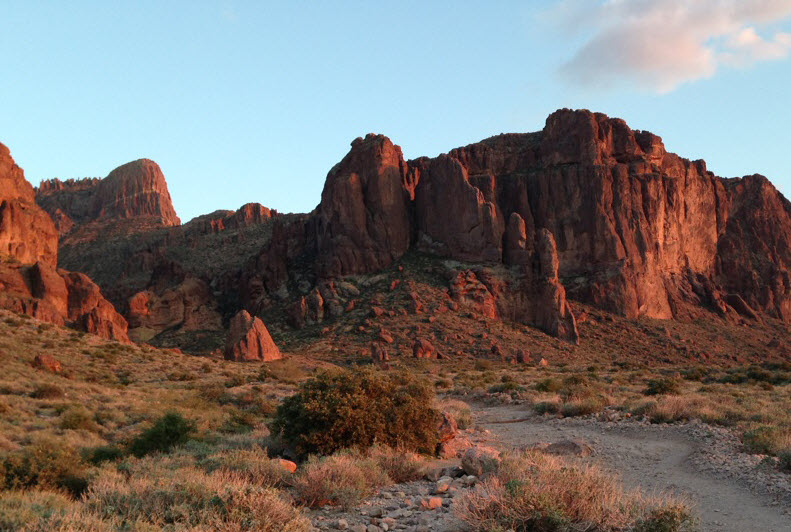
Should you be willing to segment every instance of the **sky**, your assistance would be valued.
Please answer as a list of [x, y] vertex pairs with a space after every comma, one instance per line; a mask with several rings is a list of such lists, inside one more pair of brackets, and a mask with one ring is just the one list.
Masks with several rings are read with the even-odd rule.
[[499, 133], [540, 131], [548, 114], [559, 108], [584, 108], [625, 119], [633, 129], [646, 129], [663, 137], [667, 149], [692, 159], [704, 158], [713, 172], [726, 178], [758, 173], [768, 176], [787, 197], [791, 192], [791, 60], [791, 0], [599, 0], [370, 2], [345, 0], [272, 2], [232, 0], [84, 1], [2, 0], [0, 45], [0, 137], [33, 185], [47, 178], [105, 177], [114, 167], [139, 158], [154, 159], [163, 170], [177, 212], [183, 221], [219, 209], [235, 209], [247, 202], [258, 202], [282, 212], [308, 212], [318, 204], [326, 174], [348, 151], [352, 139], [370, 132], [386, 134], [410, 158], [436, 155]]

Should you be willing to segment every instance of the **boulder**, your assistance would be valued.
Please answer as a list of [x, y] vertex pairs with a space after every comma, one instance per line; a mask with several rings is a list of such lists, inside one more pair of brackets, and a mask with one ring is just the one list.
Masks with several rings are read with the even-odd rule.
[[34, 368], [56, 374], [60, 373], [62, 369], [60, 362], [51, 355], [47, 354], [37, 354], [34, 358], [31, 364]]
[[500, 465], [500, 453], [495, 449], [485, 446], [476, 446], [467, 450], [464, 454], [461, 461], [461, 466], [467, 475], [472, 475], [476, 477], [481, 477], [488, 473], [492, 473], [497, 471]]
[[413, 347], [413, 356], [416, 358], [437, 358], [437, 354], [433, 345], [427, 340], [423, 338], [416, 338]]
[[264, 324], [258, 317], [253, 317], [245, 310], [241, 310], [231, 320], [226, 340], [224, 355], [226, 360], [239, 361], [270, 361], [280, 359], [281, 355]]
[[443, 411], [437, 430], [438, 440], [438, 444], [441, 445], [451, 440], [456, 437], [458, 433], [458, 429], [456, 421], [453, 416]]

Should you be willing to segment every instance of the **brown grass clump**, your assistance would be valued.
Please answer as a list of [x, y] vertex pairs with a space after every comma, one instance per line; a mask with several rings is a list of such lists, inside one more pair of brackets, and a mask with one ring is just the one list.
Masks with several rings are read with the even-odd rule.
[[357, 504], [364, 498], [373, 494], [377, 488], [390, 484], [391, 480], [375, 460], [362, 458], [356, 453], [344, 452], [322, 458], [311, 457], [294, 479], [294, 487], [298, 500], [308, 506], [315, 507], [327, 505], [336, 505], [349, 508]]
[[267, 488], [283, 487], [289, 484], [291, 475], [277, 460], [270, 459], [267, 455], [266, 450], [235, 449], [226, 451], [213, 455], [202, 461], [200, 465], [209, 473], [216, 471], [237, 475], [254, 485]]
[[539, 532], [585, 530], [605, 532], [626, 530], [679, 532], [694, 527], [694, 520], [688, 508], [675, 501], [645, 498], [636, 492], [626, 492], [616, 479], [591, 466], [571, 467], [561, 459], [533, 452], [506, 455], [497, 473], [482, 483], [480, 489], [466, 493], [456, 503], [456, 514], [476, 531], [502, 530], [533, 531]]
[[157, 466], [155, 475], [134, 475], [129, 477], [107, 469], [92, 483], [84, 501], [85, 512], [122, 522], [143, 523], [157, 527], [193, 528], [197, 530], [251, 530], [267, 532], [302, 532], [309, 529], [309, 522], [275, 490], [250, 484], [244, 476], [227, 472], [208, 474], [191, 467], [177, 467], [172, 470]]
[[413, 481], [420, 479], [424, 473], [424, 462], [417, 454], [407, 451], [401, 451], [382, 446], [377, 445], [368, 450], [365, 456], [375, 462], [387, 475], [392, 482], [397, 483], [401, 483]]
[[791, 427], [760, 426], [743, 433], [742, 440], [746, 450], [752, 453], [778, 455], [785, 452], [791, 451]]
[[463, 401], [455, 399], [446, 398], [439, 401], [436, 408], [440, 411], [450, 414], [455, 420], [459, 429], [462, 430], [469, 428], [472, 424], [472, 416], [470, 406]]

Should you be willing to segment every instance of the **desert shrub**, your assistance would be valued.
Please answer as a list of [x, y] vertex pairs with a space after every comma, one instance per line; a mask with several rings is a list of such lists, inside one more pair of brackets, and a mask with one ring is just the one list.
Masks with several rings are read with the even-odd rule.
[[293, 446], [298, 455], [316, 454], [327, 455], [346, 447], [367, 448], [376, 443], [406, 450], [429, 453], [434, 451], [437, 441], [438, 412], [433, 408], [433, 390], [426, 382], [404, 373], [381, 373], [367, 368], [350, 372], [324, 373], [303, 383], [296, 394], [284, 400], [277, 410], [270, 428], [273, 434], [280, 435], [286, 443]]
[[258, 424], [258, 418], [251, 413], [235, 409], [220, 428], [220, 431], [228, 433], [241, 433], [250, 432], [254, 426]]
[[543, 415], [550, 414], [552, 415], [561, 413], [561, 405], [560, 401], [542, 401], [534, 404], [533, 408], [537, 415]]
[[563, 387], [563, 383], [559, 379], [553, 378], [548, 378], [538, 381], [535, 385], [535, 389], [540, 392], [552, 393], [556, 393]]
[[13, 531], [20, 530], [42, 532], [53, 529], [52, 523], [68, 512], [76, 503], [67, 496], [49, 491], [27, 490], [23, 491], [5, 491], [0, 498], [0, 531]]
[[104, 462], [118, 460], [125, 455], [124, 451], [119, 447], [112, 445], [107, 445], [85, 449], [83, 452], [84, 459], [94, 465], [98, 465]]
[[4, 489], [29, 489], [33, 488], [62, 489], [78, 497], [87, 487], [87, 481], [85, 471], [85, 465], [76, 450], [53, 438], [41, 438], [29, 446], [18, 452], [6, 455], [0, 461], [0, 469]]
[[492, 370], [493, 364], [490, 360], [482, 359], [476, 359], [473, 366], [475, 370], [480, 371], [487, 371]]
[[62, 413], [60, 417], [60, 427], [63, 429], [78, 430], [97, 431], [99, 428], [94, 419], [94, 417], [88, 410], [80, 406], [69, 408]]
[[524, 391], [524, 387], [513, 381], [509, 381], [494, 385], [488, 388], [489, 393], [503, 393]]
[[240, 476], [248, 482], [257, 486], [270, 488], [281, 487], [288, 484], [291, 474], [282, 467], [277, 459], [270, 459], [267, 455], [266, 450], [235, 449], [212, 455], [200, 461], [199, 465], [207, 472], [222, 471], [234, 473]]
[[366, 457], [372, 459], [387, 475], [394, 483], [402, 483], [414, 481], [423, 477], [423, 462], [417, 454], [411, 452], [395, 450], [390, 448], [376, 445], [367, 451]]
[[86, 494], [84, 505], [86, 511], [124, 524], [123, 530], [133, 529], [127, 524], [138, 523], [138, 530], [218, 530], [276, 532], [308, 532], [309, 523], [294, 506], [281, 497], [277, 490], [252, 485], [239, 475], [220, 471], [209, 474], [191, 467], [176, 467], [169, 469], [143, 458], [143, 463], [124, 474], [105, 468]]
[[196, 430], [195, 423], [184, 418], [179, 413], [169, 412], [157, 420], [154, 425], [140, 434], [131, 441], [129, 451], [134, 455], [139, 457], [156, 452], [167, 452], [177, 445], [185, 443]]
[[374, 460], [363, 458], [357, 453], [342, 452], [331, 456], [321, 458], [311, 457], [294, 479], [294, 487], [297, 498], [302, 503], [312, 507], [328, 505], [336, 505], [348, 508], [356, 505], [364, 498], [374, 493], [376, 489], [390, 483], [390, 479]]
[[791, 473], [791, 449], [780, 452], [778, 456], [779, 460], [778, 464], [780, 471], [787, 473]]
[[676, 379], [668, 378], [661, 378], [657, 379], [648, 380], [647, 387], [644, 391], [644, 395], [663, 395], [672, 394], [674, 395], [680, 393], [680, 387], [679, 383]]
[[745, 448], [748, 452], [756, 454], [769, 454], [774, 455], [791, 446], [791, 429], [773, 426], [760, 426], [743, 433], [742, 440]]
[[[678, 532], [692, 526], [694, 522], [689, 510], [680, 504], [670, 501], [643, 498], [638, 492], [625, 492], [619, 482], [595, 467], [585, 466], [572, 467], [559, 458], [535, 452], [505, 454], [501, 468], [481, 484], [479, 489], [466, 492], [457, 499], [456, 512], [461, 519], [476, 531], [509, 530], [548, 532], [574, 530], [595, 530], [601, 532], [612, 532], [626, 530], [661, 531]], [[643, 523], [647, 525], [673, 524], [674, 528], [638, 528]]]
[[678, 532], [695, 530], [697, 519], [693, 518], [688, 507], [682, 504], [675, 503], [671, 503], [651, 511], [644, 517], [638, 520], [633, 529], [634, 532]]
[[691, 368], [682, 371], [681, 373], [684, 379], [692, 381], [703, 381], [707, 376], [709, 372], [707, 369], [699, 366]]
[[62, 398], [65, 394], [62, 388], [54, 384], [47, 383], [43, 383], [36, 386], [30, 396], [37, 399], [51, 399]]
[[574, 399], [568, 402], [563, 403], [560, 409], [560, 412], [563, 417], [575, 417], [588, 415], [600, 412], [607, 406], [607, 402], [603, 397], [597, 396], [591, 396], [578, 399]]

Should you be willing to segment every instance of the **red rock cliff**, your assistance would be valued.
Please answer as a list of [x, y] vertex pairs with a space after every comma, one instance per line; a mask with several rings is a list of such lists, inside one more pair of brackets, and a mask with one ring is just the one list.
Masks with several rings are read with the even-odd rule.
[[121, 166], [114, 170], [104, 179], [93, 178], [61, 181], [56, 179], [43, 181], [37, 189], [36, 200], [58, 223], [62, 233], [68, 232], [72, 227], [91, 222], [145, 219], [157, 226], [178, 226], [180, 222], [173, 207], [165, 179], [159, 166], [153, 161], [146, 159], [140, 159]]
[[56, 269], [58, 234], [51, 219], [34, 201], [34, 190], [24, 178], [23, 172], [14, 162], [7, 148], [0, 143], [0, 256], [0, 277], [0, 307], [27, 314], [39, 319], [62, 325], [66, 324], [87, 332], [126, 342], [126, 321], [102, 295], [98, 287], [85, 275]]

